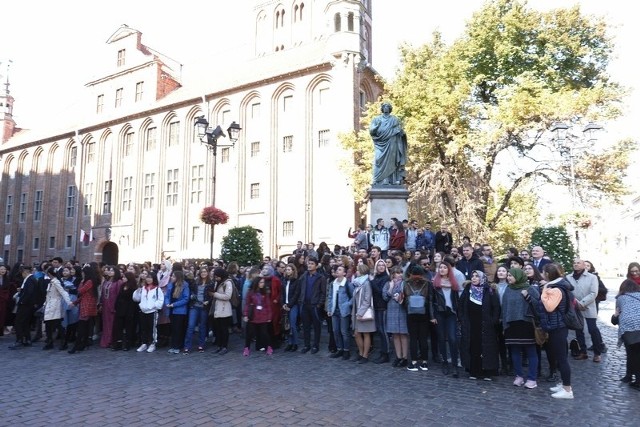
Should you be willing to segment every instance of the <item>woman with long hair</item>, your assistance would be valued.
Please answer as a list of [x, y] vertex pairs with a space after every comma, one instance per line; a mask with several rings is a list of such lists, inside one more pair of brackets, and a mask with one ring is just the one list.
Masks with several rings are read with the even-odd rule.
[[298, 349], [298, 328], [297, 328], [299, 312], [300, 283], [298, 279], [296, 266], [290, 263], [286, 265], [282, 284], [281, 301], [282, 307], [288, 318], [289, 330], [284, 330], [287, 335], [288, 343], [284, 350], [287, 352], [296, 352]]
[[[79, 309], [77, 306], [69, 304], [64, 311], [63, 315], [62, 326], [65, 331], [63, 342], [59, 350], [68, 350], [68, 343], [73, 342], [76, 340], [78, 322], [79, 318]], [[72, 302], [77, 300], [78, 292], [78, 288], [82, 280], [82, 267], [78, 266], [61, 268], [61, 284], [69, 296]]]
[[[185, 281], [183, 271], [173, 271], [164, 296], [164, 304], [169, 311], [171, 329], [170, 348], [168, 351], [171, 354], [179, 354], [181, 346], [184, 342], [184, 335], [186, 318], [190, 292], [188, 283]], [[199, 351], [204, 351], [204, 348], [199, 348]]]
[[188, 324], [183, 347], [183, 352], [188, 354], [192, 346], [193, 336], [196, 326], [198, 327], [198, 348], [204, 348], [207, 336], [207, 329], [208, 317], [212, 300], [211, 294], [215, 291], [214, 287], [209, 277], [209, 272], [205, 264], [199, 270], [194, 280], [189, 284], [190, 290], [190, 298], [188, 316]]
[[114, 316], [112, 338], [112, 350], [116, 351], [120, 350], [127, 351], [136, 344], [135, 333], [137, 306], [133, 300], [133, 295], [137, 288], [136, 278], [134, 274], [127, 271], [124, 275], [124, 279], [118, 293], [114, 307]]
[[352, 286], [346, 278], [346, 271], [344, 265], [338, 264], [333, 266], [333, 274], [334, 280], [327, 285], [326, 312], [331, 321], [336, 348], [336, 351], [329, 356], [332, 358], [337, 358], [342, 357], [344, 361], [350, 359], [350, 340], [351, 336], [350, 329], [350, 321], [353, 290]]
[[[633, 388], [640, 390], [640, 342], [634, 339], [630, 339], [632, 334], [640, 335], [640, 286], [633, 279], [626, 279], [621, 285], [616, 300], [616, 307], [615, 312], [612, 318], [612, 323], [618, 325], [618, 345], [624, 344], [626, 352], [626, 374], [620, 381], [628, 383]], [[629, 337], [625, 337], [628, 333]]]
[[[444, 375], [449, 375], [452, 367], [454, 371], [453, 376], [457, 379], [459, 375], [458, 368], [458, 362], [459, 352], [457, 344], [457, 329], [458, 319], [457, 315], [459, 300], [459, 285], [453, 273], [453, 268], [447, 261], [442, 261], [439, 265], [437, 274], [434, 278], [433, 283], [434, 288], [432, 302], [435, 319], [431, 322], [436, 324], [438, 332], [439, 347], [442, 360], [442, 370]], [[449, 353], [451, 356], [451, 365], [448, 364], [446, 342], [449, 346]]]
[[385, 286], [383, 293], [383, 298], [388, 302], [387, 306], [385, 330], [392, 335], [396, 358], [391, 366], [402, 368], [408, 366], [409, 350], [409, 340], [406, 309], [403, 304], [404, 298], [404, 287], [403, 272], [401, 267], [396, 266], [391, 269], [391, 278]]
[[361, 364], [365, 363], [369, 361], [369, 353], [371, 346], [371, 333], [376, 331], [375, 322], [375, 316], [368, 318], [362, 318], [368, 309], [373, 309], [373, 300], [372, 291], [369, 279], [369, 268], [367, 264], [362, 263], [357, 266], [357, 272], [358, 276], [352, 280], [354, 287], [352, 302], [352, 323], [354, 331], [355, 339], [358, 349], [359, 355], [357, 362]]
[[157, 327], [158, 311], [161, 310], [164, 304], [164, 296], [163, 291], [159, 288], [158, 283], [157, 275], [149, 274], [142, 269], [140, 276], [144, 278], [144, 285], [138, 288], [134, 293], [133, 300], [139, 304], [140, 313], [139, 324], [139, 332], [141, 344], [138, 348], [136, 352], [146, 352], [151, 353], [155, 351], [157, 340]]
[[433, 291], [432, 284], [425, 277], [426, 273], [421, 266], [415, 265], [408, 272], [408, 278], [405, 280], [403, 289], [404, 297], [404, 304], [407, 311], [407, 324], [409, 336], [409, 347], [411, 359], [411, 363], [407, 365], [407, 370], [414, 372], [420, 371], [428, 371], [428, 348], [429, 324], [434, 319], [433, 315], [432, 298]]
[[93, 320], [97, 316], [98, 288], [100, 281], [98, 274], [98, 270], [93, 266], [89, 265], [85, 265], [82, 269], [83, 278], [78, 290], [78, 297], [76, 301], [70, 303], [70, 305], [77, 305], [79, 308], [79, 317], [76, 340], [72, 349], [67, 352], [72, 355], [78, 351], [83, 351], [88, 344], [92, 330]]
[[433, 261], [430, 266], [430, 270], [433, 275], [436, 275], [438, 271], [439, 264], [444, 260], [446, 255], [442, 252], [435, 252], [433, 256]]
[[[497, 334], [500, 362], [500, 373], [503, 375], [511, 375], [512, 371], [512, 365], [510, 352], [505, 343], [504, 332], [502, 324], [502, 320], [500, 317], [500, 321], [497, 327]], [[499, 297], [500, 304], [502, 305], [503, 296], [508, 286], [507, 277], [509, 269], [506, 265], [502, 264], [497, 267], [495, 277], [493, 282]]]
[[564, 321], [564, 317], [571, 302], [571, 285], [564, 277], [564, 270], [558, 263], [548, 263], [543, 268], [543, 277], [545, 281], [540, 301], [537, 305], [542, 329], [548, 332], [549, 349], [552, 353], [561, 376], [562, 382], [551, 388], [553, 398], [573, 399], [574, 395], [571, 385], [571, 370], [567, 358], [567, 343], [568, 329]]
[[99, 307], [102, 318], [102, 334], [100, 342], [100, 346], [105, 348], [113, 345], [112, 332], [115, 314], [115, 304], [123, 281], [120, 270], [115, 266], [109, 265], [105, 267], [106, 278], [101, 288], [101, 297]]
[[299, 253], [295, 255], [295, 263], [297, 271], [298, 277], [301, 277], [302, 275], [306, 270], [306, 261], [304, 253]]
[[243, 320], [247, 325], [247, 330], [245, 336], [245, 346], [243, 350], [243, 356], [248, 357], [250, 354], [250, 345], [254, 337], [258, 337], [256, 341], [266, 345], [266, 355], [272, 355], [273, 351], [270, 342], [269, 325], [272, 319], [271, 312], [272, 307], [266, 289], [264, 277], [257, 276], [252, 280], [250, 289], [246, 297], [246, 303], [243, 309]]
[[45, 304], [44, 305], [44, 319], [46, 334], [46, 343], [42, 350], [48, 350], [52, 349], [54, 340], [53, 333], [56, 332], [63, 337], [64, 333], [61, 323], [63, 316], [63, 301], [65, 306], [71, 303], [69, 295], [64, 289], [56, 275], [56, 267], [49, 266], [45, 273], [45, 278], [50, 279], [47, 287]]

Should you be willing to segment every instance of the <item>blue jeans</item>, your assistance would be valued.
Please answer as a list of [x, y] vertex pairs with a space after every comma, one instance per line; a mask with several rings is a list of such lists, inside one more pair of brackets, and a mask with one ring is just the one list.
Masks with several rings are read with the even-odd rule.
[[299, 305], [293, 305], [288, 313], [290, 325], [290, 333], [288, 339], [288, 343], [292, 345], [298, 345], [298, 331], [297, 326], [299, 314]]
[[524, 378], [522, 366], [522, 350], [526, 350], [528, 361], [528, 374], [526, 378], [528, 380], [536, 381], [537, 377], [538, 357], [536, 347], [537, 346], [533, 345], [510, 345], [512, 361], [516, 375]]
[[[586, 325], [590, 336], [592, 341], [593, 347], [594, 355], [600, 355], [602, 350], [603, 343], [601, 334], [597, 326], [595, 318], [585, 318]], [[584, 329], [580, 330], [576, 330], [576, 338], [579, 344], [580, 348], [580, 352], [586, 354], [587, 350], [585, 339]]]
[[188, 325], [184, 343], [184, 349], [190, 349], [191, 347], [193, 334], [196, 324], [199, 330], [198, 332], [199, 336], [198, 347], [204, 347], [207, 334], [207, 327], [208, 307], [194, 307], [189, 308], [188, 321]]
[[450, 311], [446, 312], [436, 312], [435, 315], [437, 321], [438, 339], [438, 345], [443, 362], [447, 362], [447, 350], [445, 342], [449, 342], [449, 352], [451, 356], [451, 363], [454, 367], [458, 365], [458, 356], [459, 356], [457, 340], [457, 315]]
[[346, 351], [350, 351], [350, 342], [351, 334], [349, 329], [350, 323], [350, 316], [342, 317], [341, 318], [340, 314], [334, 313], [332, 317], [332, 323], [334, 338], [335, 336], [336, 347], [338, 351], [342, 350]]
[[375, 309], [375, 318], [376, 334], [378, 334], [380, 338], [381, 344], [381, 354], [385, 355], [389, 353], [389, 342], [388, 337], [385, 326], [386, 320], [386, 310], [379, 310]]

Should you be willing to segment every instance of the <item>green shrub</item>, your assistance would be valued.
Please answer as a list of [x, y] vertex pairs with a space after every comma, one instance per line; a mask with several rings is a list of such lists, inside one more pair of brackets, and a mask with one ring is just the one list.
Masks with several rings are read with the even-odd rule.
[[263, 258], [262, 249], [257, 230], [250, 226], [239, 227], [231, 228], [226, 236], [222, 239], [221, 252], [221, 258], [226, 264], [232, 261], [236, 262], [241, 266], [259, 265]]
[[541, 246], [549, 257], [554, 261], [562, 265], [567, 272], [573, 271], [573, 262], [576, 256], [574, 247], [565, 227], [559, 226], [541, 227], [535, 229], [532, 234], [532, 242], [531, 246]]

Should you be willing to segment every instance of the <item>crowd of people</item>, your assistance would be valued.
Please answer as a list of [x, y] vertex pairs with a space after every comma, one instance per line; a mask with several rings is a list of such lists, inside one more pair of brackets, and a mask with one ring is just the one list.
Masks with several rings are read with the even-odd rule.
[[[34, 268], [18, 263], [10, 270], [0, 265], [0, 335], [16, 337], [9, 349], [17, 350], [32, 346], [33, 342], [44, 339], [43, 350], [52, 350], [58, 339], [59, 349], [74, 354], [94, 345], [117, 351], [153, 352], [165, 346], [168, 353], [189, 355], [193, 348], [203, 353], [210, 339], [215, 354], [228, 354], [230, 333], [243, 333], [244, 347], [235, 349], [247, 358], [254, 351], [271, 356], [277, 351], [318, 354], [324, 327], [327, 331], [329, 357], [364, 364], [370, 361], [412, 371], [428, 371], [438, 364], [443, 375], [490, 381], [497, 375], [511, 375], [514, 386], [535, 389], [541, 379], [554, 384], [550, 389], [554, 398], [573, 399], [568, 347], [569, 329], [575, 329], [576, 348], [572, 357], [599, 363], [607, 350], [596, 322], [599, 301], [606, 299], [606, 290], [590, 262], [576, 258], [571, 273], [547, 257], [540, 245], [496, 258], [490, 245], [474, 245], [465, 237], [461, 246], [456, 246], [445, 227], [437, 233], [394, 219], [388, 229], [380, 219], [374, 227], [363, 227], [348, 236], [354, 240], [349, 248], [299, 243], [293, 253], [280, 259], [265, 258], [260, 266], [241, 266], [216, 260], [199, 264], [171, 262], [119, 265], [79, 264], [56, 257]], [[613, 322], [619, 325], [619, 341], [627, 350], [627, 372], [621, 380], [640, 390], [640, 263], [631, 263], [618, 295]], [[588, 350], [583, 329], [590, 334], [592, 345]], [[546, 356], [546, 371], [543, 375], [542, 350]], [[574, 327], [576, 318], [584, 323], [584, 327]]]

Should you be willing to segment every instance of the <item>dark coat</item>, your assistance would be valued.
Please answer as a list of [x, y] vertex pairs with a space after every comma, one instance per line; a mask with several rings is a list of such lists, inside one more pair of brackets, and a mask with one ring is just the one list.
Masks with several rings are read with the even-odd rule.
[[373, 303], [375, 310], [387, 310], [387, 301], [384, 300], [382, 294], [383, 289], [390, 280], [389, 275], [385, 272], [381, 274], [375, 274], [373, 279], [369, 281], [372, 289]]
[[453, 241], [451, 233], [447, 232], [446, 234], [442, 234], [442, 232], [438, 231], [435, 236], [435, 252], [442, 252], [448, 254], [451, 252], [452, 244]]
[[[291, 308], [299, 303], [300, 293], [300, 279], [293, 279], [289, 285], [288, 294], [288, 299], [289, 303], [286, 305]], [[286, 298], [287, 296], [286, 291], [286, 287], [288, 279], [285, 276], [282, 280], [281, 301], [281, 306], [285, 305]]]
[[[497, 291], [490, 286], [486, 286], [484, 290], [482, 304], [482, 368], [485, 370], [498, 370], [499, 350], [497, 332], [500, 316], [500, 303]], [[470, 341], [471, 321], [469, 317], [469, 305], [474, 303], [470, 301], [470, 288], [471, 284], [467, 284], [460, 298], [459, 303], [458, 318], [461, 324], [461, 342], [460, 355], [463, 366], [468, 369], [470, 365]]]
[[[434, 314], [441, 313], [446, 313], [447, 309], [445, 297], [442, 288], [433, 287], [432, 299], [433, 309]], [[457, 315], [459, 303], [459, 292], [451, 290], [451, 294], [452, 312]]]
[[[484, 273], [484, 265], [481, 259], [479, 259], [477, 255], [473, 254], [470, 259], [465, 258], [464, 256], [456, 263], [455, 267], [465, 275], [466, 280], [471, 280], [472, 272], [476, 270], [480, 271]], [[494, 279], [492, 277], [488, 279]]]
[[[319, 276], [314, 283], [310, 297], [310, 304], [316, 306], [323, 309], [326, 301], [326, 289], [327, 281], [326, 276], [318, 272], [314, 273]], [[299, 304], [304, 305], [306, 297], [306, 290], [307, 280], [309, 273], [307, 270], [300, 278], [300, 293]]]

